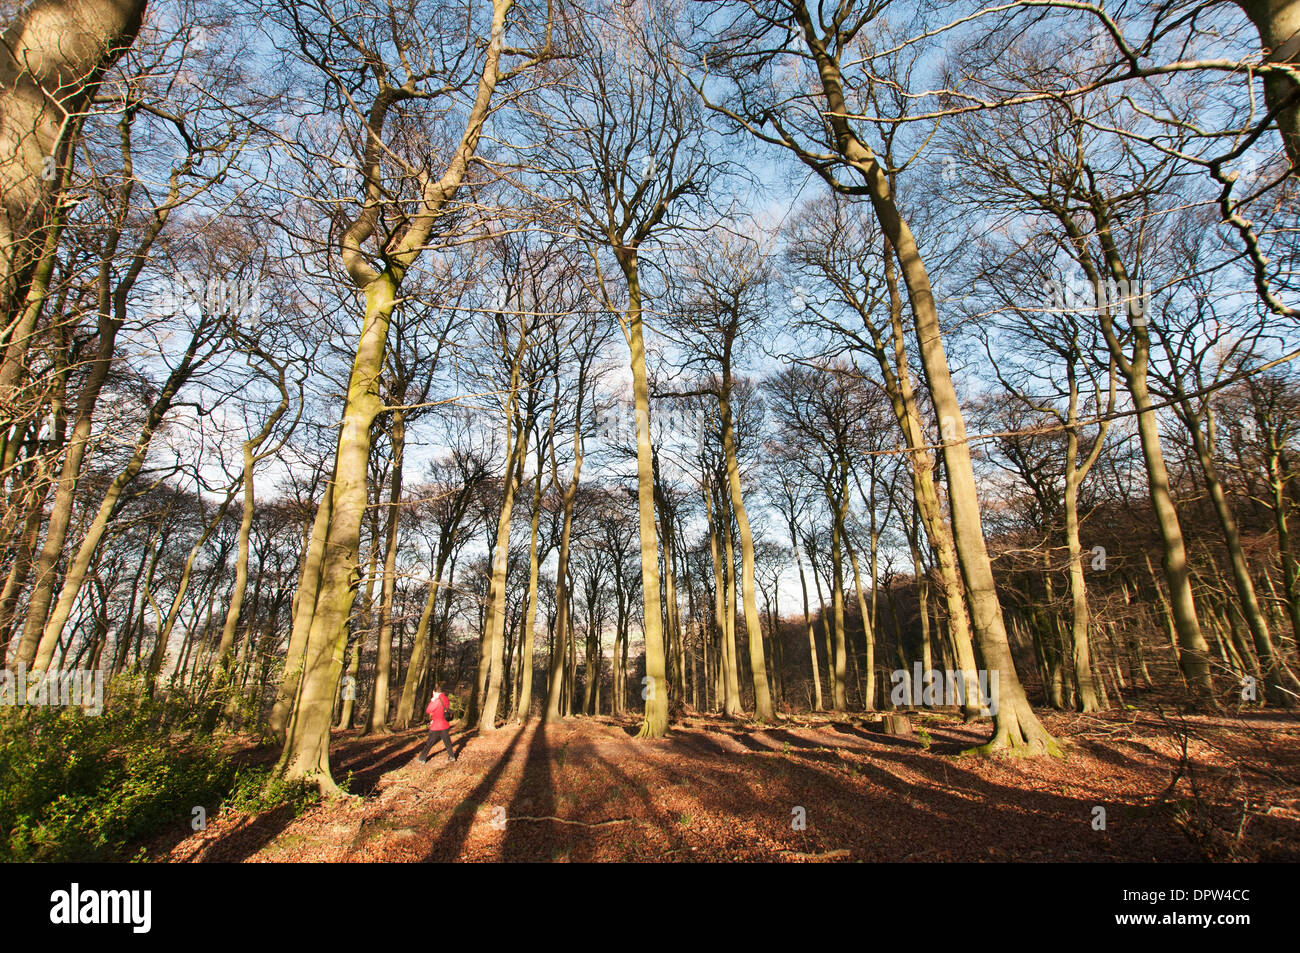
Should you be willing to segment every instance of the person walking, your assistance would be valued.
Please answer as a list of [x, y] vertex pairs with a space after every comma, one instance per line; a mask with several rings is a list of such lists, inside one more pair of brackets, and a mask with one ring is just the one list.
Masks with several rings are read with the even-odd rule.
[[419, 763], [426, 763], [438, 740], [442, 740], [450, 762], [458, 760], [453, 748], [450, 732], [450, 721], [451, 712], [449, 700], [445, 693], [435, 687], [431, 700], [426, 708], [426, 712], [431, 718], [430, 728], [425, 746], [418, 758]]

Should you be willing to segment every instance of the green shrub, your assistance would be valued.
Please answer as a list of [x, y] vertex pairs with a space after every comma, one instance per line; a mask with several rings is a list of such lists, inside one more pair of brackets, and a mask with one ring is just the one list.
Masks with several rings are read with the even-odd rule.
[[290, 804], [296, 815], [319, 800], [319, 787], [310, 781], [282, 779], [270, 768], [257, 768], [241, 772], [234, 782], [229, 795], [222, 804], [222, 808], [248, 815], [256, 815]]
[[465, 717], [467, 705], [457, 696], [447, 692], [448, 704], [450, 713], [447, 717], [448, 722], [454, 722]]
[[216, 740], [200, 729], [206, 707], [178, 694], [166, 700], [145, 693], [141, 680], [122, 676], [108, 686], [108, 702], [100, 715], [89, 715], [78, 708], [30, 707], [0, 708], [0, 861], [96, 861], [144, 859], [140, 842], [169, 829], [188, 834], [196, 807], [202, 807], [209, 820], [223, 808], [249, 814], [263, 813], [289, 804], [296, 814], [319, 798], [316, 785], [276, 778], [271, 768], [240, 769]]
[[185, 731], [164, 731], [168, 713], [164, 703], [132, 696], [129, 690], [116, 693], [115, 702], [96, 717], [68, 708], [25, 708], [0, 711], [0, 859], [16, 861], [118, 860], [130, 843], [174, 825], [188, 825], [194, 806], [215, 806], [233, 783], [236, 768], [211, 740], [190, 738]]

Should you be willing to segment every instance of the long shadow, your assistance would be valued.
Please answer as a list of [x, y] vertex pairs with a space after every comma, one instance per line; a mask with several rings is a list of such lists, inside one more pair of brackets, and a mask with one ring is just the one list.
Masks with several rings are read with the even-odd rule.
[[[413, 759], [423, 748], [427, 740], [427, 729], [409, 729], [392, 735], [390, 740], [367, 748], [361, 737], [353, 741], [339, 759], [338, 768], [354, 771], [350, 793], [365, 795], [373, 793], [382, 777], [401, 765], [404, 760]], [[458, 757], [470, 738], [477, 734], [476, 730], [462, 729], [458, 738], [454, 729], [451, 736], [452, 750]], [[445, 757], [445, 750], [439, 745], [430, 756], [430, 761]]]
[[[1076, 858], [1101, 860], [1158, 856], [1168, 859], [1194, 859], [1167, 822], [1148, 819], [1141, 805], [1103, 800], [1119, 810], [1120, 826], [1109, 836], [1094, 835], [1089, 822], [1094, 796], [1063, 796], [1025, 787], [991, 783], [965, 764], [919, 752], [913, 744], [888, 744], [883, 736], [872, 735], [870, 740], [882, 746], [870, 752], [854, 751], [857, 773], [880, 791], [866, 796], [839, 776], [843, 766], [815, 764], [821, 760], [803, 752], [795, 760], [755, 763], [763, 773], [779, 765], [785, 783], [818, 795], [824, 807], [831, 801], [861, 805], [846, 816], [821, 818], [872, 855], [895, 860], [920, 848], [937, 849], [968, 859], [987, 860], [981, 849], [1007, 860], [1008, 852], [1046, 859], [1062, 851]], [[756, 814], [740, 790], [697, 785], [694, 794], [703, 802], [738, 817]], [[928, 783], [920, 787], [889, 772], [892, 765], [921, 775]], [[978, 818], [970, 812], [972, 798], [986, 806]], [[909, 844], [897, 836], [907, 829], [920, 838]], [[860, 810], [869, 805], [872, 821], [865, 824]], [[1000, 829], [1001, 836], [986, 837], [990, 829]], [[953, 749], [969, 746], [951, 741]]]
[[849, 735], [857, 737], [874, 742], [885, 736], [880, 732], [872, 731], [860, 726], [848, 723], [838, 723], [832, 723], [830, 727], [837, 733]]
[[[1020, 837], [1008, 838], [1023, 848], [1033, 846], [1039, 851], [1055, 850], [1070, 842], [1075, 859], [1090, 858], [1104, 860], [1122, 853], [1126, 859], [1160, 854], [1164, 860], [1195, 860], [1195, 855], [1185, 854], [1181, 836], [1170, 838], [1175, 832], [1167, 817], [1149, 812], [1148, 806], [1132, 795], [1071, 796], [1055, 794], [1022, 786], [996, 784], [948, 759], [932, 759], [885, 751], [861, 768], [867, 776], [878, 773], [881, 782], [895, 788], [899, 795], [910, 794], [932, 805], [951, 800], [958, 818], [969, 818], [968, 812], [943, 787], [971, 795], [985, 806], [986, 813], [978, 822], [982, 831], [999, 824], [1009, 831], [1015, 830]], [[935, 787], [919, 793], [883, 768], [892, 762], [904, 766], [928, 779]], [[1097, 803], [1107, 807], [1114, 821], [1107, 835], [1097, 836], [1090, 826], [1091, 810]]]
[[[694, 766], [700, 774], [692, 778], [690, 793], [705, 815], [751, 822], [766, 832], [762, 842], [783, 841], [792, 850], [853, 846], [855, 857], [873, 856], [882, 860], [897, 860], [897, 852], [872, 855], [874, 834], [861, 816], [861, 792], [844, 781], [839, 766], [818, 763], [832, 757], [816, 752], [799, 753], [798, 760], [775, 759], [751, 762], [752, 777], [712, 776], [707, 761], [696, 761]], [[711, 830], [707, 843], [699, 843], [701, 835], [665, 816], [645, 794], [637, 790], [652, 822], [669, 843], [669, 854], [679, 854], [679, 860], [709, 855], [720, 849], [750, 860], [776, 860], [778, 851], [752, 857], [754, 842], [743, 824], [735, 823]], [[806, 804], [814, 820], [807, 835], [790, 833], [788, 804]], [[895, 798], [881, 798], [881, 804], [902, 815], [920, 813], [916, 807], [899, 804]], [[606, 761], [605, 770], [635, 787], [635, 782]], [[695, 856], [683, 851], [693, 842], [707, 853]], [[789, 801], [773, 802], [778, 790], [789, 796]]]
[[[808, 749], [814, 750], [827, 746], [812, 739], [805, 738], [794, 734], [789, 729], [766, 729], [759, 732], [766, 735], [784, 744], [788, 744], [791, 748]], [[775, 750], [769, 748], [766, 750]]]
[[697, 730], [715, 734], [724, 734], [731, 735], [746, 728], [746, 723], [737, 719], [726, 719], [689, 726], [689, 730]]
[[546, 727], [538, 721], [534, 726], [520, 782], [508, 809], [506, 834], [500, 857], [506, 861], [536, 861], [538, 849], [550, 845], [553, 839], [553, 829], [563, 826], [553, 822], [512, 820], [518, 816], [555, 816], [555, 789], [550, 762], [552, 754], [546, 735]]
[[[749, 732], [734, 732], [729, 734], [734, 740], [748, 750], [759, 753], [779, 753], [780, 749], [773, 745], [764, 743], [755, 737]], [[799, 747], [815, 748], [819, 746], [802, 743]]]
[[[1008, 853], [1032, 859], [1150, 860], [1153, 856], [1168, 860], [1197, 860], [1173, 822], [1162, 811], [1153, 811], [1146, 794], [1083, 790], [1070, 794], [1045, 791], [1036, 779], [1004, 784], [990, 781], [976, 769], [979, 759], [935, 758], [937, 744], [924, 754], [911, 745], [887, 743], [885, 736], [873, 735], [870, 740], [880, 746], [869, 752], [856, 752], [857, 770], [879, 793], [855, 796], [873, 818], [874, 836], [894, 843], [893, 860], [907, 852], [894, 835], [909, 816], [928, 816], [912, 845], [922, 859], [936, 859], [933, 849], [948, 854], [950, 859], [1007, 859]], [[1143, 759], [1156, 753], [1143, 751], [1136, 760], [1113, 754], [1106, 745], [1080, 744], [1089, 753], [1104, 761], [1146, 769], [1143, 773], [1157, 778], [1160, 764]], [[1106, 805], [1114, 822], [1106, 835], [1095, 832], [1090, 825], [1093, 806]], [[890, 768], [901, 768], [924, 779], [919, 785], [892, 774]], [[829, 793], [839, 786], [835, 777], [813, 782]], [[955, 750], [970, 747], [970, 739], [944, 739]], [[984, 805], [979, 813], [972, 813], [971, 801]], [[1288, 836], [1285, 824], [1278, 828], [1282, 839]], [[803, 773], [799, 767], [790, 767], [791, 773]], [[862, 828], [861, 818], [851, 823]]]
[[424, 862], [445, 862], [454, 861], [463, 847], [474, 822], [477, 807], [484, 796], [492, 791], [509, 763], [523, 735], [520, 729], [484, 777], [467, 797], [457, 806], [423, 859]]
[[723, 756], [735, 753], [712, 738], [704, 735], [683, 734], [672, 739], [677, 745], [689, 751], [713, 756], [718, 755]]
[[[682, 846], [681, 835], [666, 816], [655, 805], [645, 784], [619, 768], [612, 762], [598, 754], [593, 754], [593, 760], [601, 765], [613, 781], [630, 790], [641, 803], [652, 820], [650, 823], [666, 836], [675, 849]], [[652, 860], [646, 857], [626, 858], [641, 861]]]
[[245, 826], [236, 831], [226, 834], [208, 847], [194, 860], [198, 862], [236, 863], [245, 861], [270, 843], [294, 821], [297, 815], [292, 805], [286, 805], [258, 816]]
[[[691, 790], [702, 810], [711, 816], [728, 816], [734, 821], [710, 847], [738, 854], [740, 859], [776, 861], [781, 850], [765, 851], [762, 856], [751, 856], [755, 845], [747, 828], [750, 824], [763, 834], [761, 842], [771, 847], [773, 841], [784, 844], [789, 851], [852, 847], [855, 860], [870, 856], [866, 845], [872, 842], [869, 820], [864, 823], [862, 794], [843, 780], [840, 766], [822, 763], [816, 754], [801, 754], [797, 760], [756, 761], [752, 778], [738, 785], [697, 785]], [[795, 832], [790, 825], [790, 809], [794, 804], [805, 806], [810, 820], [807, 832]], [[916, 809], [892, 803], [892, 810], [911, 814]], [[884, 855], [874, 859], [893, 860], [894, 856]]]
[[[743, 753], [726, 747], [715, 741], [712, 735], [723, 735], [734, 740], [745, 749], [756, 753], [783, 754], [797, 752], [802, 760], [832, 765], [841, 763], [840, 753], [870, 756], [871, 751], [860, 747], [829, 743], [832, 739], [809, 738], [794, 734], [790, 729], [768, 728], [749, 732], [712, 729], [703, 734], [681, 733], [671, 738], [681, 748], [694, 753], [713, 755], [730, 756]], [[833, 726], [837, 732], [860, 737], [878, 744], [916, 751], [921, 750], [918, 742], [861, 732], [850, 726], [837, 725]], [[790, 752], [756, 737], [760, 733], [777, 742], [790, 745]], [[953, 754], [962, 749], [959, 745], [952, 744]]]
[[[1073, 745], [1082, 753], [1101, 761], [1121, 768], [1143, 770], [1159, 769], [1156, 752], [1145, 748], [1140, 749], [1152, 759], [1143, 760], [1121, 751], [1110, 745], [1096, 744], [1087, 739], [1072, 740]], [[1168, 766], [1172, 769], [1175, 764], [1171, 761]]]
[[[922, 743], [913, 737], [890, 735], [880, 731], [871, 731], [849, 724], [837, 723], [832, 726], [837, 733], [858, 737], [880, 746], [915, 751], [923, 750]], [[929, 750], [934, 754], [958, 754], [972, 745], [951, 741], [942, 740], [933, 742]]]
[[[394, 803], [368, 814], [362, 825], [362, 830], [358, 832], [358, 837], [365, 833], [366, 828], [375, 828], [380, 827], [390, 818], [403, 815], [407, 810], [407, 806]], [[463, 730], [458, 740], [453, 736], [453, 749], [462, 751], [470, 739], [477, 736], [477, 728]], [[410, 750], [416, 752], [422, 749], [426, 741], [427, 732], [421, 732], [417, 745]], [[436, 752], [430, 759], [431, 762], [443, 752]]]
[[[1045, 795], [1025, 801], [998, 795], [993, 792], [1013, 793], [996, 785], [983, 785], [983, 806], [972, 814], [971, 785], [949, 790], [915, 786], [875, 764], [872, 760], [920, 761], [890, 751], [884, 759], [871, 759], [857, 765], [858, 773], [877, 790], [866, 792], [843, 776], [841, 767], [810, 763], [804, 758], [788, 762], [759, 762], [761, 797], [749, 797], [734, 787], [697, 785], [693, 792], [705, 810], [762, 825], [793, 848], [808, 849], [820, 841], [822, 847], [851, 848], [855, 859], [895, 861], [916, 856], [932, 859], [977, 860], [1050, 857], [1063, 850], [1077, 859], [1106, 860], [1139, 855], [1134, 843], [1142, 834], [1131, 827], [1121, 838], [1092, 839], [1086, 801]], [[810, 843], [798, 848], [799, 838], [778, 834], [786, 825], [782, 812], [771, 813], [771, 806], [783, 793], [808, 808]], [[1189, 859], [1181, 845], [1162, 844], [1160, 851], [1169, 859]], [[745, 853], [752, 848], [744, 839], [726, 838], [719, 846]], [[1061, 838], [1075, 828], [1075, 837]]]
[[[845, 765], [835, 755], [816, 752], [801, 752], [796, 758], [757, 762], [754, 769], [758, 775], [746, 786], [754, 789], [751, 797], [733, 788], [699, 786], [696, 796], [706, 810], [744, 819], [769, 830], [772, 836], [792, 849], [853, 847], [855, 859], [871, 856], [880, 859], [897, 860], [890, 852], [871, 854], [880, 829], [901, 829], [906, 818], [924, 813], [914, 806], [902, 803], [889, 791], [882, 797], [868, 797], [844, 776]], [[807, 807], [809, 819], [808, 835], [794, 834], [789, 825], [788, 806], [796, 804]], [[882, 823], [882, 807], [897, 819], [892, 823]], [[729, 845], [731, 850], [746, 850], [749, 846], [742, 840]], [[782, 794], [790, 800], [780, 801]]]
[[[1100, 801], [1110, 811], [1108, 833], [1099, 834], [1091, 829], [1091, 812], [1099, 799], [1058, 795], [1009, 785], [997, 785], [967, 777], [958, 790], [976, 794], [981, 805], [979, 816], [972, 816], [959, 797], [933, 789], [911, 793], [917, 800], [927, 804], [942, 824], [965, 840], [968, 832], [984, 836], [983, 846], [1022, 859], [1042, 858], [1101, 861], [1117, 859], [1145, 859], [1160, 853], [1162, 860], [1193, 860], [1179, 840], [1162, 842], [1157, 835], [1170, 831], [1153, 817], [1140, 822], [1136, 804], [1105, 798]], [[882, 782], [900, 786], [899, 780], [875, 765], [865, 765], [865, 776], [882, 776]], [[989, 841], [987, 833], [1000, 830], [1003, 835]]]
[[382, 776], [390, 771], [395, 763], [404, 759], [411, 752], [412, 739], [396, 738], [358, 751], [347, 752], [338, 762], [336, 772], [351, 772], [352, 776], [350, 793], [365, 795], [372, 792]]

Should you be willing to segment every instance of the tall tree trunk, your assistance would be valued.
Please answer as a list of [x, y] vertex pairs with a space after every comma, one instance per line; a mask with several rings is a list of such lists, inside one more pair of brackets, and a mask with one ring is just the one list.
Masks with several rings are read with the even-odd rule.
[[[1258, 30], [1262, 48], [1266, 53], [1265, 62], [1292, 65], [1300, 64], [1300, 6], [1292, 0], [1237, 0], [1237, 4], [1246, 14]], [[1264, 80], [1265, 100], [1276, 121], [1293, 173], [1300, 174], [1300, 82], [1285, 73], [1269, 73]]]
[[[152, 437], [169, 411], [180, 388], [189, 378], [194, 368], [197, 351], [208, 335], [200, 330], [195, 332], [178, 365], [173, 369], [147, 414], [144, 426], [136, 441], [131, 458], [110, 484], [74, 558], [70, 561], [57, 603], [48, 618], [30, 666], [33, 671], [47, 670], [93, 559], [123, 492], [134, 480], [143, 466]], [[34, 620], [29, 614], [29, 624]]]
[[43, 504], [48, 483], [42, 481], [35, 486], [27, 497], [29, 508], [23, 527], [18, 536], [13, 557], [3, 591], [0, 595], [0, 666], [5, 665], [8, 646], [18, 603], [29, 579], [33, 555], [38, 540], [43, 514]]
[[[1139, 438], [1147, 473], [1148, 492], [1162, 542], [1162, 565], [1169, 591], [1168, 597], [1183, 675], [1196, 705], [1215, 707], [1208, 648], [1200, 628], [1190, 578], [1186, 547], [1160, 442], [1159, 423], [1147, 383], [1150, 340], [1145, 318], [1130, 314], [1133, 333], [1133, 355], [1129, 359], [1115, 331], [1110, 309], [1099, 302], [1098, 313], [1101, 329], [1111, 355], [1124, 378], [1136, 411]], [[1095, 192], [1088, 197], [1108, 277], [1120, 288], [1130, 289], [1130, 277], [1111, 232], [1110, 209], [1105, 200]], [[1076, 248], [1076, 259], [1095, 288], [1105, 287], [1105, 278], [1088, 250], [1087, 240], [1078, 223], [1068, 215], [1059, 217]]]
[[390, 479], [389, 510], [386, 522], [385, 556], [381, 592], [378, 645], [373, 700], [367, 733], [388, 733], [389, 691], [392, 663], [393, 619], [393, 604], [396, 585], [396, 564], [402, 485], [405, 438], [405, 420], [403, 411], [397, 409], [393, 414], [390, 436], [393, 454]]
[[287, 729], [292, 711], [297, 703], [306, 656], [307, 640], [314, 614], [321, 576], [321, 570], [330, 521], [333, 479], [333, 471], [308, 532], [302, 569], [291, 607], [290, 639], [286, 648], [284, 667], [273, 706], [268, 719], [268, 731], [282, 745], [287, 737]]
[[758, 613], [755, 586], [755, 564], [753, 536], [744, 503], [734, 436], [730, 401], [731, 373], [729, 355], [723, 366], [723, 378], [719, 399], [723, 447], [726, 463], [731, 509], [734, 514], [741, 543], [743, 607], [753, 685], [755, 694], [755, 718], [762, 722], [774, 721], [774, 711], [767, 677], [762, 629]]
[[348, 730], [352, 728], [355, 715], [361, 657], [365, 638], [359, 633], [354, 633], [349, 639], [346, 649], [348, 658], [343, 685], [338, 703], [337, 729]]
[[546, 708], [543, 719], [544, 724], [556, 722], [561, 718], [561, 705], [564, 692], [566, 661], [569, 642], [571, 638], [569, 620], [571, 597], [568, 584], [568, 571], [574, 506], [578, 489], [583, 459], [580, 420], [580, 415], [575, 421], [573, 436], [574, 463], [570, 479], [563, 493], [561, 535], [556, 568], [556, 619], [551, 656]]
[[832, 697], [832, 710], [844, 712], [848, 708], [847, 683], [847, 640], [845, 624], [845, 607], [843, 557], [843, 549], [845, 533], [845, 514], [848, 498], [848, 462], [846, 457], [838, 461], [839, 477], [838, 495], [828, 483], [827, 490], [827, 499], [832, 511], [831, 532], [831, 572], [832, 610], [834, 617], [834, 655], [831, 663], [835, 676]]
[[1182, 418], [1187, 426], [1220, 527], [1228, 553], [1240, 609], [1248, 627], [1265, 683], [1265, 696], [1269, 703], [1277, 706], [1294, 707], [1300, 702], [1300, 683], [1279, 656], [1257, 597], [1252, 576], [1246, 560], [1235, 516], [1218, 474], [1207, 428], [1213, 425], [1212, 417], [1203, 422], [1184, 397]]
[[1289, 531], [1288, 502], [1286, 491], [1288, 476], [1283, 465], [1281, 447], [1274, 444], [1268, 447], [1265, 461], [1268, 475], [1269, 505], [1273, 514], [1282, 569], [1283, 592], [1296, 643], [1300, 648], [1300, 564], [1293, 552]]
[[[255, 510], [255, 466], [257, 461], [256, 450], [270, 435], [289, 406], [287, 391], [282, 391], [281, 401], [260, 430], [242, 445], [243, 468], [243, 498], [236, 559], [236, 580], [224, 622], [217, 654], [217, 691], [224, 689], [228, 679], [230, 655], [234, 642], [248, 584], [249, 542]], [[250, 615], [248, 630], [252, 631], [254, 615]]]
[[639, 527], [644, 607], [644, 629], [646, 680], [643, 693], [645, 701], [644, 719], [638, 737], [647, 739], [663, 737], [668, 731], [668, 686], [660, 599], [659, 558], [654, 509], [654, 487], [649, 398], [642, 316], [642, 300], [637, 252], [634, 248], [620, 247], [615, 249], [626, 283], [629, 295], [626, 324], [633, 384], [633, 398], [636, 425]]
[[808, 590], [805, 573], [800, 555], [800, 548], [796, 526], [791, 522], [790, 530], [801, 587], [803, 615], [807, 634], [810, 656], [811, 674], [814, 691], [814, 709], [820, 711], [824, 708], [813, 621], [809, 611]]
[[863, 588], [857, 555], [853, 548], [849, 546], [849, 557], [854, 579], [855, 589], [864, 631], [865, 655], [862, 667], [866, 669], [866, 680], [862, 689], [863, 707], [865, 711], [874, 711], [876, 694], [875, 651], [875, 636], [871, 618], [868, 613], [865, 595]]
[[446, 543], [441, 543], [436, 559], [434, 571], [428, 582], [428, 591], [417, 626], [396, 715], [395, 726], [399, 731], [408, 728], [415, 724], [417, 707], [430, 660], [431, 628], [437, 604], [437, 598], [440, 591], [441, 577], [446, 561]]
[[62, 178], [54, 172], [67, 160], [72, 135], [79, 129], [79, 121], [68, 121], [83, 112], [106, 71], [137, 38], [147, 5], [146, 0], [37, 0], [21, 11], [0, 37], [0, 318], [7, 324], [13, 303], [20, 299], [32, 261], [44, 238], [42, 232], [54, 197], [52, 183]]
[[[510, 421], [517, 407], [519, 379], [516, 366], [507, 416], [507, 462], [501, 510], [499, 516], [489, 592], [491, 606], [485, 638], [488, 668], [482, 707], [478, 714], [478, 730], [482, 733], [494, 731], [504, 673], [505, 655], [504, 649], [507, 606], [507, 581], [511, 519], [517, 488], [522, 479], [523, 463], [528, 441], [529, 424], [522, 420], [515, 423], [513, 441], [509, 435]], [[483, 683], [483, 671], [478, 677]]]
[[[16, 652], [16, 661], [33, 666], [55, 596], [57, 567], [66, 543], [82, 466], [92, 431], [94, 410], [111, 364], [118, 325], [109, 314], [110, 306], [107, 289], [102, 289], [100, 298], [99, 343], [96, 356], [78, 396], [75, 421], [59, 473], [44, 542], [37, 558], [34, 588], [29, 596], [23, 631]], [[106, 262], [101, 270], [101, 285], [108, 281]]]
[[520, 675], [520, 692], [515, 719], [521, 724], [526, 723], [531, 715], [535, 649], [534, 644], [539, 592], [538, 588], [540, 565], [538, 548], [539, 544], [539, 527], [542, 498], [542, 460], [539, 446], [535, 484], [532, 505], [532, 517], [530, 526], [529, 583], [526, 614], [521, 642]]
[[837, 671], [834, 661], [834, 655], [831, 614], [827, 609], [821, 585], [821, 577], [815, 557], [810, 550], [809, 555], [819, 606], [819, 612], [822, 624], [824, 647], [827, 663], [829, 693], [833, 699], [837, 692]]
[[385, 257], [384, 271], [378, 271], [364, 259], [360, 245], [374, 235], [381, 206], [386, 202], [378, 169], [386, 148], [380, 137], [388, 101], [376, 101], [369, 115], [363, 159], [366, 208], [341, 236], [340, 254], [350, 277], [365, 296], [365, 315], [350, 376], [335, 459], [336, 465], [316, 602], [304, 648], [298, 699], [289, 720], [279, 771], [283, 777], [314, 779], [324, 794], [339, 793], [329, 769], [329, 733], [333, 702], [341, 676], [348, 621], [356, 591], [360, 529], [368, 497], [366, 487], [371, 427], [382, 408], [378, 390], [389, 326], [401, 279], [426, 246], [433, 228], [449, 200], [458, 192], [477, 149], [499, 75], [505, 23], [514, 0], [493, 0], [492, 28], [475, 96], [463, 133], [442, 177], [424, 181], [418, 215]]
[[1077, 709], [1086, 713], [1100, 710], [1100, 703], [1092, 675], [1090, 640], [1091, 619], [1088, 604], [1078, 512], [1078, 490], [1081, 477], [1075, 467], [1078, 441], [1074, 431], [1067, 431], [1066, 491], [1065, 496], [1066, 538], [1068, 554], [1070, 590], [1072, 606], [1071, 625], [1071, 654], [1074, 678], [1078, 690]]
[[854, 134], [848, 118], [853, 112], [845, 98], [839, 65], [825, 48], [804, 0], [796, 0], [793, 11], [817, 66], [828, 109], [825, 116], [836, 141], [836, 150], [861, 176], [879, 224], [897, 256], [911, 305], [917, 343], [943, 438], [943, 455], [948, 482], [954, 542], [976, 635], [986, 667], [999, 673], [999, 698], [992, 739], [978, 750], [987, 751], [1004, 748], [1032, 754], [1059, 750], [1033, 712], [1014, 667], [990, 561], [983, 537], [978, 494], [961, 408], [944, 350], [940, 322], [927, 271], [915, 240], [898, 207], [889, 175], [881, 166], [874, 152]]
[[961, 706], [967, 722], [979, 718], [977, 667], [963, 585], [959, 571], [951, 526], [945, 516], [934, 477], [934, 460], [926, 438], [909, 366], [903, 316], [903, 305], [898, 283], [892, 244], [886, 238], [883, 251], [884, 269], [889, 299], [890, 337], [892, 344], [892, 363], [884, 339], [873, 323], [867, 325], [892, 409], [908, 449], [908, 463], [914, 498], [927, 539], [934, 554], [941, 588], [948, 615], [948, 632], [954, 649], [956, 665], [965, 687]]
[[[1065, 530], [1069, 568], [1069, 581], [1072, 606], [1071, 621], [1071, 657], [1076, 690], [1075, 705], [1083, 713], [1100, 710], [1103, 704], [1093, 673], [1091, 653], [1091, 619], [1083, 563], [1078, 500], [1079, 488], [1100, 455], [1109, 425], [1106, 421], [1100, 422], [1093, 448], [1079, 461], [1078, 414], [1079, 390], [1074, 365], [1072, 361], [1068, 368], [1069, 401], [1066, 419], [1066, 481], [1064, 507], [1066, 521]], [[1112, 360], [1110, 364], [1107, 411], [1113, 410], [1115, 397], [1115, 364]]]
[[722, 594], [719, 604], [722, 608], [721, 650], [720, 657], [724, 682], [724, 714], [734, 717], [743, 713], [739, 685], [739, 666], [735, 624], [736, 616], [736, 591], [734, 551], [731, 535], [731, 515], [719, 486], [718, 497], [717, 531], [722, 537], [721, 565], [722, 571], [719, 590]]
[[324, 793], [332, 795], [339, 791], [329, 772], [329, 733], [335, 700], [342, 673], [349, 621], [359, 581], [358, 559], [361, 527], [368, 501], [367, 482], [372, 426], [381, 409], [378, 381], [382, 369], [389, 323], [396, 300], [397, 283], [386, 271], [366, 288], [366, 313], [351, 372], [341, 430], [336, 451], [335, 481], [330, 488], [329, 522], [321, 558], [320, 581], [305, 644], [299, 697], [289, 720], [280, 768], [285, 777], [314, 779]]

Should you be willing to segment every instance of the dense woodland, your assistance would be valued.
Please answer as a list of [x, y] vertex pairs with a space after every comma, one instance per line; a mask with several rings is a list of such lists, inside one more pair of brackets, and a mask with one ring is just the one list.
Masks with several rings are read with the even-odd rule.
[[[453, 697], [459, 723], [483, 735], [507, 724], [600, 714], [639, 718], [641, 738], [660, 738], [688, 711], [773, 723], [795, 711], [883, 711], [899, 706], [897, 672], [959, 672], [961, 714], [988, 726], [983, 752], [1059, 753], [1039, 713], [1156, 704], [1194, 712], [1294, 707], [1300, 700], [1300, 381], [1295, 364], [1300, 303], [1300, 8], [1286, 0], [902, 3], [897, 0], [229, 0], [39, 0], [0, 3], [0, 479], [0, 657], [10, 671], [103, 670], [114, 698], [165, 697], [200, 715], [201, 731], [258, 734], [281, 747], [278, 772], [333, 792], [331, 729], [383, 734], [419, 726], [435, 685]], [[997, 673], [997, 705], [983, 714], [979, 673]]]

